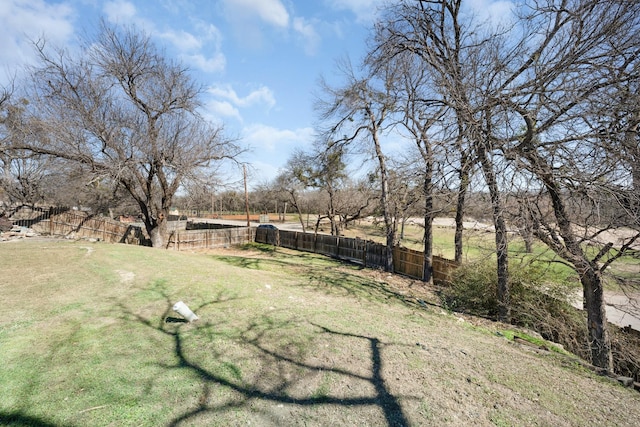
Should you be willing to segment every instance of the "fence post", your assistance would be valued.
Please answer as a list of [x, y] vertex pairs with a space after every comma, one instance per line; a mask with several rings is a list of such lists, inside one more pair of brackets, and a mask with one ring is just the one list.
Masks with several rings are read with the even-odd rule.
[[363, 265], [366, 269], [367, 265], [367, 251], [368, 249], [367, 244], [367, 240], [364, 241], [363, 254]]
[[54, 208], [52, 207], [50, 207], [49, 212], [49, 232], [50, 236], [53, 236], [54, 225], [53, 222]]

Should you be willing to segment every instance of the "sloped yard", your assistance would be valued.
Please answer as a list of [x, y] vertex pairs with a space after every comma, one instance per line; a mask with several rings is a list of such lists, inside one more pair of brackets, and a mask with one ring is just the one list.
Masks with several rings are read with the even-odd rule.
[[[263, 426], [300, 425], [528, 425], [580, 426], [587, 425], [635, 425], [640, 416], [640, 394], [587, 371], [573, 357], [508, 340], [501, 326], [481, 319], [462, 317], [438, 307], [432, 293], [418, 282], [342, 264], [320, 256], [255, 246], [248, 249], [190, 253], [99, 243], [40, 240], [0, 243], [0, 293], [3, 297], [3, 309], [0, 313], [0, 381], [4, 387], [0, 403], [0, 424], [68, 426], [101, 425], [259, 425]], [[181, 299], [201, 317], [196, 323], [186, 323], [170, 308]]]

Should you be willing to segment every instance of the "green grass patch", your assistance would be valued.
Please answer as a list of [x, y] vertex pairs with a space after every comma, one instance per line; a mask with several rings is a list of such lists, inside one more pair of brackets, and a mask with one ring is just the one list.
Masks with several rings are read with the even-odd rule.
[[[508, 419], [539, 419], [541, 424], [573, 425], [571, 419], [598, 419], [587, 403], [599, 398], [599, 407], [608, 408], [637, 399], [630, 391], [597, 381], [590, 373], [568, 371], [555, 359], [518, 361], [527, 355], [503, 339], [460, 325], [452, 315], [410, 304], [412, 296], [386, 282], [383, 274], [364, 274], [359, 268], [319, 256], [280, 249], [273, 251], [254, 246], [215, 253], [190, 253], [99, 243], [35, 240], [0, 245], [0, 292], [5, 303], [0, 316], [0, 380], [3, 389], [0, 401], [0, 425], [84, 426], [89, 425], [321, 425], [432, 425], [459, 419], [461, 392], [476, 424], [490, 424], [491, 413], [476, 408], [491, 408], [502, 395]], [[521, 377], [542, 378], [539, 390], [552, 380], [565, 379], [551, 389], [540, 404], [520, 407], [512, 396], [503, 393]], [[180, 299], [201, 317], [196, 323], [185, 323], [171, 308]], [[619, 426], [640, 416], [638, 405], [611, 420]], [[560, 405], [549, 411], [547, 401], [569, 402], [576, 402], [576, 409]], [[420, 285], [408, 280], [407, 289]]]
[[572, 353], [569, 353], [562, 348], [548, 341], [521, 331], [507, 330], [502, 330], [499, 332], [509, 340], [514, 341], [521, 340], [531, 344], [538, 347], [561, 354], [569, 355]]

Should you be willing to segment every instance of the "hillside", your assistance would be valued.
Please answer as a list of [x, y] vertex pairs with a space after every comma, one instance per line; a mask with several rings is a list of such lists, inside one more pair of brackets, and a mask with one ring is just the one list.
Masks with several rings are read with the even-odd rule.
[[[632, 426], [640, 419], [640, 394], [594, 374], [569, 355], [505, 338], [512, 335], [506, 326], [445, 311], [421, 283], [374, 271], [366, 271], [316, 255], [258, 247], [191, 253], [157, 250], [133, 246], [43, 239], [0, 243], [0, 291], [4, 304], [0, 316], [0, 381], [4, 386], [0, 403], [0, 425], [82, 426], [87, 425], [221, 425], [363, 425], [477, 425]], [[187, 324], [170, 308], [182, 299], [201, 319]]]

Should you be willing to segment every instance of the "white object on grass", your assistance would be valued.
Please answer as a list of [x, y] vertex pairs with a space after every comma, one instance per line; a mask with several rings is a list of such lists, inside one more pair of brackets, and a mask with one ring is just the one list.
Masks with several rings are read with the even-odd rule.
[[199, 319], [199, 317], [192, 311], [189, 308], [183, 301], [180, 301], [175, 304], [174, 303], [173, 310], [182, 315], [187, 321], [192, 322]]

